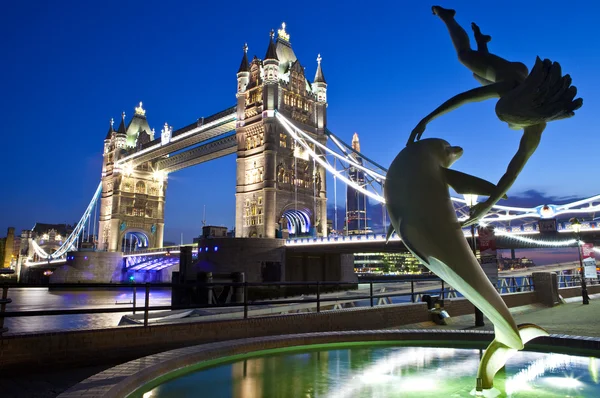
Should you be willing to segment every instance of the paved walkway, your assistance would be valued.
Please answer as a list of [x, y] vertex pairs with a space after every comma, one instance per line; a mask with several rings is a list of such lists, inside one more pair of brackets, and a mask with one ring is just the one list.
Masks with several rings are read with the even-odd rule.
[[[540, 305], [532, 305], [510, 309], [517, 323], [532, 323], [544, 328], [551, 334], [561, 334], [581, 336], [600, 337], [600, 295], [591, 295], [590, 305], [582, 305], [580, 297], [568, 299], [567, 303], [551, 308]], [[399, 328], [416, 328], [463, 329], [493, 330], [493, 324], [485, 318], [485, 326], [480, 328], [474, 328], [474, 314], [450, 318], [445, 326], [436, 325], [431, 322], [403, 326]]]
[[[518, 323], [533, 323], [543, 327], [550, 333], [585, 336], [600, 337], [600, 295], [593, 295], [589, 305], [581, 305], [581, 298], [569, 299], [567, 303], [551, 308], [535, 305], [520, 307], [511, 311]], [[53, 398], [83, 380], [112, 366], [98, 366], [63, 371], [47, 372], [0, 379], [0, 397], [5, 398], [39, 398]], [[442, 326], [430, 322], [401, 326], [400, 329], [415, 328], [493, 330], [493, 325], [486, 319], [484, 328], [474, 328], [474, 315], [462, 316], [449, 318], [448, 325]]]

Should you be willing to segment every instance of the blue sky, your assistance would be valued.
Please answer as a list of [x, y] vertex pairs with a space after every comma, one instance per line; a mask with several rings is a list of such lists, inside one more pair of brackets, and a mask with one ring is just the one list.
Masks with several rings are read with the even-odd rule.
[[[0, 164], [4, 174], [0, 206], [0, 236], [9, 225], [20, 229], [31, 228], [36, 221], [50, 223], [77, 222], [100, 179], [103, 142], [111, 116], [117, 120], [123, 110], [130, 118], [137, 103], [143, 100], [150, 126], [158, 131], [165, 122], [178, 128], [235, 104], [236, 75], [245, 41], [251, 56], [265, 57], [270, 30], [286, 22], [294, 50], [311, 78], [315, 74], [317, 53], [321, 53], [328, 90], [328, 128], [348, 141], [358, 131], [362, 151], [383, 165], [389, 165], [420, 118], [453, 95], [477, 86], [470, 73], [458, 62], [445, 27], [424, 2], [351, 2], [287, 3], [146, 1], [103, 1], [13, 2], [6, 4], [0, 19], [0, 30], [4, 44], [0, 76], [3, 93], [0, 102], [3, 149]], [[531, 67], [537, 55], [559, 61], [577, 86], [585, 104], [573, 119], [550, 123], [540, 146], [508, 195], [516, 198], [531, 190], [553, 198], [598, 194], [596, 156], [600, 140], [594, 118], [600, 105], [598, 71], [599, 62], [597, 17], [600, 6], [592, 2], [551, 1], [441, 1], [441, 5], [457, 8], [457, 20], [468, 29], [471, 21], [477, 22], [484, 33], [493, 35], [489, 50], [512, 61], [521, 61]], [[199, 234], [204, 204], [209, 224], [234, 226], [235, 159], [234, 155], [170, 175], [166, 211], [166, 240], [189, 240]], [[467, 106], [432, 122], [425, 136], [438, 136], [464, 148], [466, 153], [454, 168], [497, 182], [517, 148], [521, 135], [496, 119], [493, 100]]]

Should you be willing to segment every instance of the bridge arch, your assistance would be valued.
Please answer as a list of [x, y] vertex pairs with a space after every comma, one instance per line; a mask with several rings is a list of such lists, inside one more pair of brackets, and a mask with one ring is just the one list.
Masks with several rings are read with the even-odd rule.
[[287, 226], [286, 225], [282, 225], [283, 228], [287, 227], [288, 231], [290, 236], [300, 236], [309, 235], [311, 232], [312, 223], [311, 225], [311, 212], [306, 209], [288, 209], [283, 212], [282, 217], [287, 222]]
[[133, 251], [144, 250], [152, 247], [152, 243], [148, 234], [144, 231], [137, 229], [129, 229], [124, 232], [121, 241], [121, 245], [122, 251]]

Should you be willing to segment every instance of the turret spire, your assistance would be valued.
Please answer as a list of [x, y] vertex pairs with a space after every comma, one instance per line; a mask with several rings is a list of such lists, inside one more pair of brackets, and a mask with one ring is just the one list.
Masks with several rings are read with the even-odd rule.
[[249, 70], [249, 65], [247, 57], [248, 46], [247, 43], [245, 43], [243, 48], [244, 52], [243, 58], [239, 68], [238, 73], [243, 72], [248, 72]]
[[274, 30], [270, 30], [270, 37], [269, 44], [267, 52], [265, 56], [265, 60], [271, 59], [278, 60], [274, 42], [273, 40], [274, 36]]
[[314, 80], [315, 83], [326, 83], [324, 76], [322, 71], [321, 64], [322, 59], [320, 54], [318, 54], [317, 60], [318, 64], [317, 69]]
[[125, 112], [122, 112], [122, 119], [120, 123], [119, 128], [118, 127], [117, 133], [122, 134], [126, 134], [125, 119]]
[[113, 124], [114, 126], [114, 120], [115, 119], [111, 118], [109, 123], [110, 123], [109, 129], [105, 139], [108, 140], [110, 140], [114, 131]]

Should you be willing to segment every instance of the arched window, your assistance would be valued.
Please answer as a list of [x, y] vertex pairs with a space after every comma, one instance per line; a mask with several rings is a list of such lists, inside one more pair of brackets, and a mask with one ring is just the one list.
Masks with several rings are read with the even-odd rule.
[[144, 194], [146, 193], [146, 187], [144, 182], [142, 181], [138, 181], [136, 184], [135, 188], [135, 192], [137, 193]]

